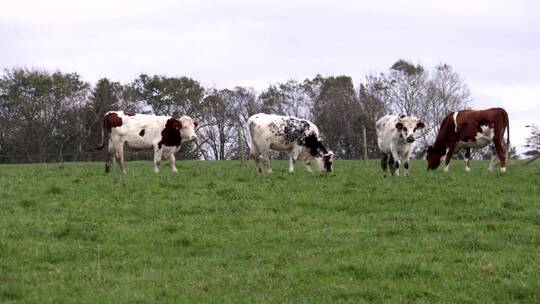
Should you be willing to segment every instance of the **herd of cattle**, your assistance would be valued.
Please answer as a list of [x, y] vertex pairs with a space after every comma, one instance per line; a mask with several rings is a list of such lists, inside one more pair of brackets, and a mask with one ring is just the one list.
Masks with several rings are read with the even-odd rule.
[[[181, 144], [198, 139], [196, 134], [197, 122], [188, 116], [178, 118], [119, 111], [106, 112], [103, 120], [102, 143], [99, 149], [105, 146], [104, 135], [108, 137], [108, 154], [105, 172], [109, 172], [117, 159], [122, 172], [126, 173], [123, 151], [125, 145], [133, 150], [154, 149], [154, 170], [159, 173], [161, 158], [168, 158], [173, 172], [177, 172], [175, 161], [175, 154], [180, 148]], [[434, 144], [427, 149], [428, 169], [437, 169], [441, 162], [445, 160], [445, 172], [448, 170], [452, 156], [461, 149], [465, 149], [465, 159], [466, 171], [470, 171], [469, 163], [471, 148], [482, 148], [490, 144], [494, 150], [489, 168], [491, 171], [499, 160], [502, 172], [506, 171], [507, 150], [509, 146], [509, 122], [507, 112], [500, 107], [483, 110], [464, 110], [450, 113], [443, 119]], [[317, 126], [307, 120], [294, 117], [259, 113], [248, 118], [246, 127], [250, 136], [250, 156], [255, 161], [257, 170], [261, 173], [265, 168], [268, 173], [272, 171], [269, 159], [270, 150], [290, 152], [289, 172], [293, 172], [296, 159], [301, 158], [307, 171], [311, 172], [310, 160], [314, 159], [319, 171], [332, 172], [335, 154], [323, 145]], [[416, 132], [426, 126], [419, 118], [403, 115], [387, 115], [375, 122], [379, 149], [383, 155], [381, 165], [385, 177], [389, 166], [392, 175], [398, 175], [402, 163], [404, 168], [404, 175], [408, 175], [409, 161], [414, 144]], [[504, 134], [507, 130], [507, 140], [504, 144]]]

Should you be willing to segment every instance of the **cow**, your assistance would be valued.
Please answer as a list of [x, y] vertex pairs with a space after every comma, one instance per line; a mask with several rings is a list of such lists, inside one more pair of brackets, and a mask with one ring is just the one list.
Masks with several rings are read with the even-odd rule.
[[[502, 108], [491, 108], [483, 110], [464, 110], [450, 113], [444, 118], [442, 122], [434, 144], [428, 147], [427, 154], [428, 170], [436, 170], [444, 157], [446, 165], [444, 169], [445, 173], [449, 170], [449, 166], [452, 156], [461, 149], [465, 149], [466, 151], [464, 159], [466, 172], [470, 171], [469, 165], [471, 153], [471, 149], [482, 148], [488, 145], [492, 145], [493, 151], [489, 171], [493, 171], [498, 159], [501, 165], [501, 172], [506, 172], [507, 150], [510, 144], [509, 121], [507, 112]], [[507, 137], [506, 148], [504, 144], [504, 135], [506, 129]]]
[[388, 164], [392, 175], [399, 176], [399, 169], [402, 162], [404, 166], [404, 175], [408, 176], [409, 161], [415, 139], [415, 135], [416, 131], [424, 128], [425, 124], [418, 118], [404, 115], [386, 115], [376, 122], [376, 130], [379, 150], [383, 153], [381, 164], [384, 177], [387, 175], [387, 166]]
[[307, 120], [294, 117], [259, 113], [251, 116], [248, 120], [246, 125], [250, 135], [250, 156], [255, 160], [257, 171], [262, 173], [263, 169], [261, 162], [264, 162], [268, 173], [272, 172], [269, 160], [269, 153], [271, 150], [278, 151], [286, 151], [290, 152], [289, 165], [289, 172], [294, 172], [294, 166], [297, 159], [301, 157], [307, 171], [311, 173], [310, 159], [315, 159], [319, 171], [333, 172], [333, 163], [335, 156], [333, 152], [326, 149], [322, 143], [317, 126]]
[[162, 156], [167, 157], [170, 161], [170, 165], [173, 172], [177, 172], [175, 154], [180, 148], [183, 143], [198, 139], [195, 130], [197, 123], [188, 116], [183, 116], [180, 118], [176, 118], [168, 116], [159, 116], [120, 111], [110, 111], [105, 114], [103, 119], [102, 140], [101, 146], [97, 149], [101, 149], [105, 146], [104, 133], [108, 138], [108, 154], [106, 165], [105, 172], [110, 172], [115, 160], [118, 159], [122, 173], [126, 173], [123, 151], [124, 145], [133, 150], [154, 150], [154, 160], [155, 172], [159, 173]]

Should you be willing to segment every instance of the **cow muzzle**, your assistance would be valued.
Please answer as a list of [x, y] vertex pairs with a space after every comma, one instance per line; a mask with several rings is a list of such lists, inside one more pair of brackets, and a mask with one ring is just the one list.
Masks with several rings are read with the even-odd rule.
[[415, 140], [413, 136], [409, 136], [409, 138], [408, 136], [406, 140], [407, 142], [408, 143], [413, 143]]

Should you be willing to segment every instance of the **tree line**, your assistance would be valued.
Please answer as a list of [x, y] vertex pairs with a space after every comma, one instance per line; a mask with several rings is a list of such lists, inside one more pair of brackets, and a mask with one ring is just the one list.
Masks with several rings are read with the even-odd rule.
[[[302, 81], [294, 80], [272, 84], [260, 92], [248, 87], [220, 88], [206, 88], [193, 78], [141, 74], [130, 83], [120, 83], [103, 78], [92, 84], [85, 82], [78, 73], [52, 72], [40, 69], [12, 68], [3, 70], [0, 82], [0, 162], [35, 162], [103, 160], [104, 152], [96, 152], [95, 148], [101, 141], [102, 117], [109, 110], [119, 110], [175, 116], [189, 115], [199, 122], [199, 141], [182, 148], [180, 158], [214, 160], [237, 159], [248, 154], [247, 135], [244, 126], [250, 115], [261, 112], [295, 116], [313, 121], [319, 128], [327, 144], [340, 158], [349, 159], [363, 157], [363, 128], [365, 128], [368, 158], [379, 157], [374, 124], [380, 117], [388, 113], [413, 115], [423, 119], [426, 127], [417, 145], [418, 155], [432, 142], [442, 120], [449, 112], [468, 108], [471, 100], [470, 90], [460, 75], [447, 64], [440, 64], [430, 71], [418, 64], [399, 59], [387, 71], [367, 75], [355, 86], [350, 76], [317, 76]], [[132, 157], [144, 158], [149, 156], [143, 153]]]

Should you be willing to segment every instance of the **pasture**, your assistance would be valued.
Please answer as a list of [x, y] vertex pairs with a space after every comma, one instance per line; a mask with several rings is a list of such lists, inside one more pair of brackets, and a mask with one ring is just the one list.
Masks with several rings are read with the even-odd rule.
[[410, 177], [383, 178], [378, 161], [363, 162], [337, 160], [334, 175], [310, 174], [297, 162], [295, 174], [288, 174], [286, 161], [273, 161], [274, 174], [256, 174], [253, 163], [243, 167], [239, 162], [178, 161], [179, 174], [173, 174], [165, 161], [160, 175], [154, 174], [151, 162], [127, 162], [127, 175], [121, 177], [116, 166], [112, 175], [104, 175], [104, 163], [67, 163], [0, 166], [0, 302], [5, 303], [305, 303], [540, 303], [540, 161], [527, 166], [520, 162], [510, 162], [506, 175], [487, 172], [488, 162], [472, 161], [472, 172], [466, 174], [462, 161], [453, 161], [450, 172], [426, 172], [426, 161], [412, 161]]

